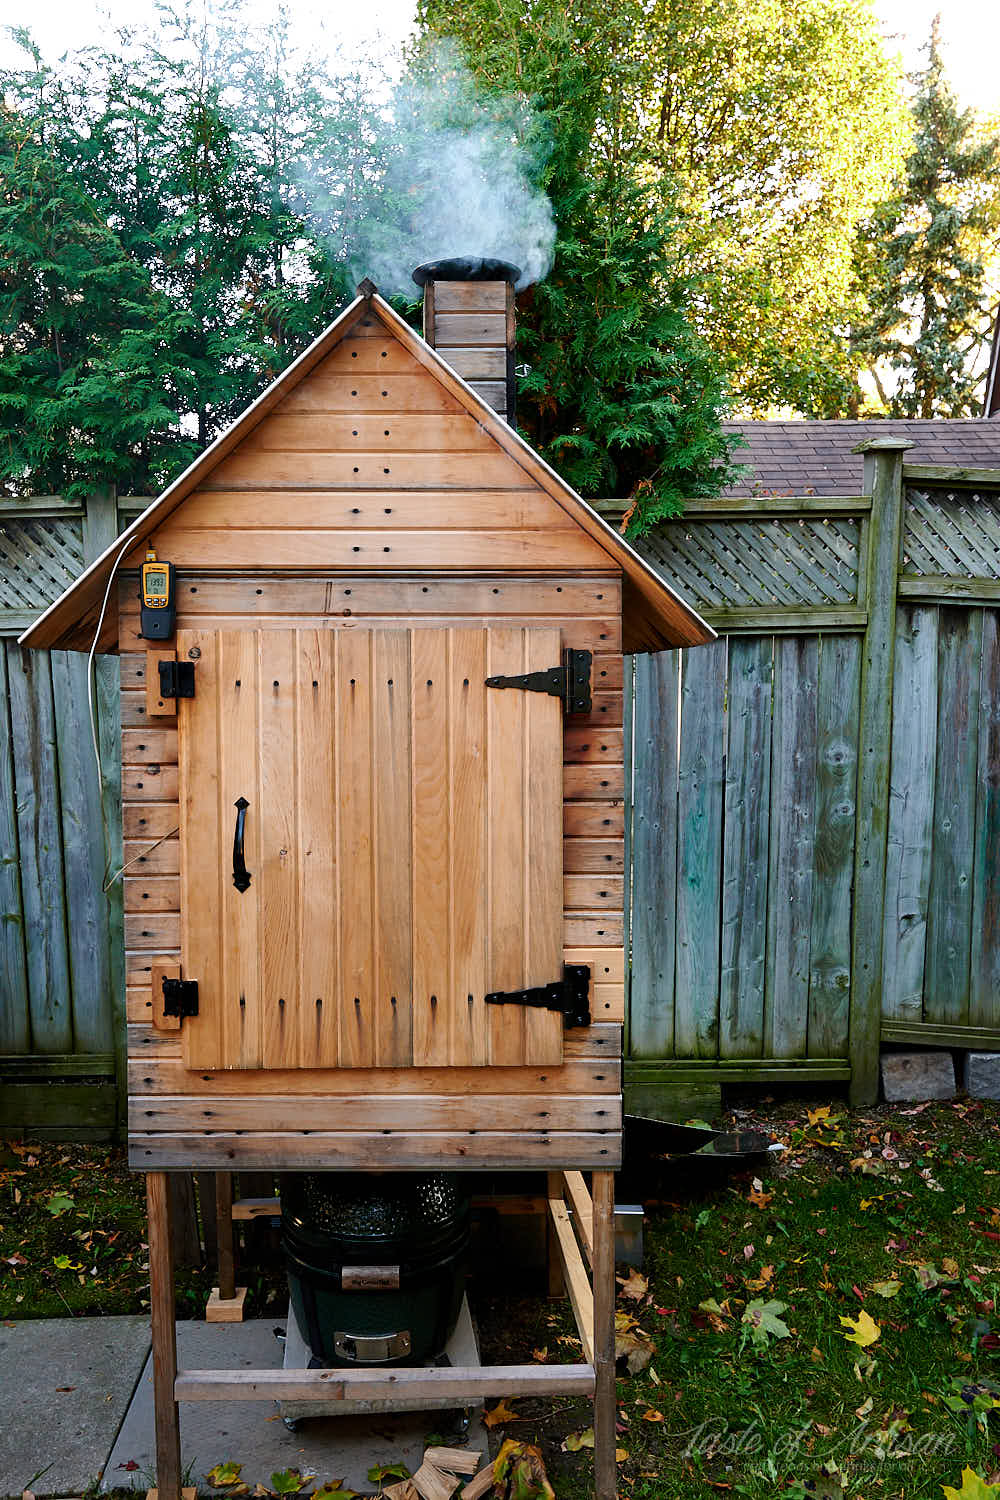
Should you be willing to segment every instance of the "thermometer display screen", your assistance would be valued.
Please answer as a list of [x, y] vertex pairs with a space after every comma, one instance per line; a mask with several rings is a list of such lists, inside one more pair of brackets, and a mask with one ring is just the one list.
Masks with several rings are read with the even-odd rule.
[[145, 592], [151, 596], [164, 596], [167, 592], [167, 575], [165, 570], [148, 570], [145, 576], [144, 583]]

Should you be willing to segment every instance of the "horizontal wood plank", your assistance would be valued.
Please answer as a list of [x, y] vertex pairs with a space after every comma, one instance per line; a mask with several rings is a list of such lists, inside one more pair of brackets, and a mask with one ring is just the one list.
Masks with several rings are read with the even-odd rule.
[[434, 1096], [402, 1093], [382, 1096], [341, 1094], [294, 1098], [273, 1092], [219, 1099], [193, 1095], [132, 1099], [129, 1104], [129, 1129], [133, 1132], [211, 1131], [290, 1132], [305, 1130], [350, 1132], [363, 1122], [366, 1131], [517, 1131], [544, 1132], [558, 1130], [597, 1131], [621, 1128], [620, 1102], [616, 1096], [601, 1095], [546, 1098], [524, 1094], [486, 1094], [478, 1091]]
[[190, 1094], [214, 1098], [246, 1096], [263, 1081], [270, 1092], [297, 1097], [338, 1094], [383, 1098], [401, 1092], [424, 1095], [475, 1094], [481, 1091], [566, 1097], [616, 1094], [621, 1087], [620, 1027], [615, 1027], [620, 1039], [616, 1044], [607, 1043], [607, 1057], [570, 1058], [557, 1068], [507, 1067], [500, 1069], [476, 1068], [355, 1069], [270, 1071], [262, 1081], [261, 1075], [243, 1072], [189, 1073], [184, 1067], [175, 1045], [173, 1057], [137, 1057], [133, 1047], [128, 1068], [129, 1095], [139, 1097]]
[[575, 1168], [613, 1171], [621, 1162], [621, 1134], [558, 1131], [542, 1134], [482, 1130], [408, 1133], [388, 1131], [373, 1135], [360, 1132], [277, 1132], [242, 1135], [227, 1133], [129, 1134], [129, 1165], [138, 1170], [230, 1169], [237, 1170], [313, 1170], [434, 1169], [450, 1170]]
[[563, 1395], [585, 1397], [593, 1395], [595, 1381], [593, 1365], [532, 1365], [524, 1366], [478, 1366], [467, 1368], [346, 1369], [305, 1371], [285, 1370], [249, 1370], [178, 1371], [173, 1392], [178, 1401], [258, 1400], [263, 1401], [385, 1399], [395, 1394], [398, 1398], [438, 1400], [453, 1396], [457, 1404], [473, 1403], [487, 1396], [540, 1396]]
[[445, 570], [528, 567], [559, 572], [575, 569], [601, 570], [607, 566], [607, 554], [582, 531], [569, 529], [513, 530], [396, 531], [388, 542], [384, 532], [363, 530], [349, 531], [303, 530], [289, 527], [279, 532], [270, 531], [211, 529], [190, 530], [182, 526], [183, 512], [179, 521], [156, 535], [156, 547], [179, 567], [290, 568], [315, 568], [318, 560], [331, 568], [377, 565], [388, 570], [430, 567]]

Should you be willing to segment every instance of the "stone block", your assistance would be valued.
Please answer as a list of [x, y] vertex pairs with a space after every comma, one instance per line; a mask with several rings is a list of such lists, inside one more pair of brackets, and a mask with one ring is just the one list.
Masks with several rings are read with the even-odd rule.
[[970, 1097], [992, 1100], [1000, 1100], [1000, 1053], [992, 1052], [969, 1052], [964, 1059], [963, 1078], [964, 1086]]
[[918, 1102], [941, 1099], [949, 1099], [955, 1097], [956, 1085], [953, 1059], [950, 1052], [922, 1050], [911, 1052], [887, 1053], [882, 1055], [881, 1062], [883, 1089], [887, 1102]]

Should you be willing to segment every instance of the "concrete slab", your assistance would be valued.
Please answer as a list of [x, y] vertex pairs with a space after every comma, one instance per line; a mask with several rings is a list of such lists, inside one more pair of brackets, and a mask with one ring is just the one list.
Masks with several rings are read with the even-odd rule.
[[150, 1350], [149, 1319], [139, 1315], [101, 1318], [38, 1319], [0, 1325], [0, 1497], [18, 1496], [29, 1486], [37, 1496], [79, 1496], [98, 1479]]
[[1000, 1053], [978, 1052], [969, 1052], [964, 1059], [964, 1086], [970, 1097], [992, 1100], [1000, 1100]]
[[950, 1052], [925, 1050], [912, 1052], [884, 1053], [881, 1058], [882, 1081], [885, 1098], [889, 1102], [912, 1102], [953, 1098], [956, 1092], [954, 1062]]
[[[186, 1484], [197, 1484], [202, 1494], [210, 1492], [203, 1476], [220, 1460], [242, 1463], [241, 1479], [253, 1489], [257, 1483], [268, 1485], [273, 1472], [294, 1467], [317, 1475], [317, 1483], [338, 1478], [360, 1493], [376, 1493], [378, 1487], [367, 1482], [367, 1469], [381, 1462], [405, 1462], [413, 1473], [421, 1461], [425, 1436], [432, 1432], [448, 1432], [445, 1413], [401, 1413], [396, 1415], [313, 1417], [297, 1422], [292, 1431], [285, 1425], [275, 1402], [183, 1402], [180, 1407], [182, 1458]], [[282, 1366], [285, 1319], [272, 1319], [233, 1324], [177, 1323], [178, 1361], [181, 1368], [278, 1368]], [[154, 1467], [154, 1438], [151, 1364], [147, 1363], [103, 1474], [102, 1490], [126, 1486], [145, 1491]], [[470, 1447], [487, 1451], [486, 1434], [476, 1411], [469, 1433]]]

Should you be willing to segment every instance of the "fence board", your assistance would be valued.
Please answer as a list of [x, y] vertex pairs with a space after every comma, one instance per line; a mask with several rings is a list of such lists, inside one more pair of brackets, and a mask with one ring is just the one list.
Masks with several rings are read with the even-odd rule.
[[4, 977], [0, 995], [0, 1053], [18, 1053], [27, 1050], [30, 1044], [29, 1004], [25, 946], [25, 927], [21, 898], [14, 750], [12, 739], [6, 644], [0, 641], [0, 788], [0, 973]]
[[817, 693], [816, 824], [815, 835], [807, 1042], [809, 1057], [841, 1056], [846, 1053], [849, 1029], [851, 941], [851, 901], [856, 804], [857, 749], [860, 678], [860, 643], [856, 637], [835, 636], [820, 638]]
[[727, 744], [723, 856], [719, 1051], [726, 1058], [760, 1057], [763, 1052], [770, 796], [772, 668], [774, 643], [771, 637], [733, 639], [729, 644], [727, 712]]
[[718, 1049], [719, 1021], [721, 856], [724, 789], [723, 741], [727, 643], [723, 640], [683, 655], [681, 682], [681, 723], [678, 780], [678, 817], [677, 932], [675, 1038], [676, 1055], [688, 1057], [715, 1057]]
[[630, 1055], [641, 1058], [671, 1057], [674, 1053], [674, 994], [676, 954], [675, 893], [677, 870], [678, 675], [680, 656], [676, 653], [643, 654], [635, 657], [635, 687], [632, 730], [634, 760], [632, 810], [632, 959], [630, 1025]]
[[39, 1052], [73, 1052], [69, 964], [63, 879], [55, 719], [49, 653], [7, 646], [9, 692], [15, 762], [17, 766], [17, 817], [25, 932], [31, 935], [26, 947], [32, 1048]]
[[983, 613], [982, 666], [980, 684], [977, 796], [970, 967], [969, 1022], [973, 1026], [996, 1027], [1000, 1021], [1000, 627], [998, 611], [990, 610]]
[[893, 701], [894, 732], [892, 750], [883, 951], [882, 1018], [903, 1021], [919, 1020], [922, 1013], [933, 829], [933, 801], [937, 738], [937, 634], [938, 612], [936, 607], [902, 607], [898, 610]]
[[772, 754], [772, 819], [768, 914], [770, 968], [765, 1003], [765, 1043], [767, 1055], [779, 1059], [806, 1055], [812, 915], [813, 859], [816, 817], [815, 790], [817, 738], [816, 694], [818, 670], [818, 644], [815, 637], [789, 637], [776, 642]]
[[924, 988], [924, 1018], [938, 1024], [968, 1024], [972, 905], [972, 872], [977, 779], [979, 686], [982, 654], [982, 612], [942, 606], [938, 632], [938, 742], [934, 794], [934, 836], [928, 914], [927, 955]]

